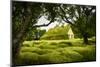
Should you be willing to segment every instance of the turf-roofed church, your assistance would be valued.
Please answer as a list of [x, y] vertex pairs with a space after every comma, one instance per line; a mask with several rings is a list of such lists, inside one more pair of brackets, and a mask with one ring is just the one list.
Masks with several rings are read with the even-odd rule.
[[58, 25], [53, 28], [49, 29], [41, 38], [42, 39], [55, 40], [68, 39], [74, 39], [74, 34], [72, 29], [70, 25], [66, 24], [68, 25]]

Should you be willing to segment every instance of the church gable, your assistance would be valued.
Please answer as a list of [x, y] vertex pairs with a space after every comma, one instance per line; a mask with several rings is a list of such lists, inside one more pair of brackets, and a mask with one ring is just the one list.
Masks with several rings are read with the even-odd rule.
[[72, 28], [70, 28], [67, 34], [68, 34], [68, 38], [71, 39], [75, 38], [74, 37], [74, 34], [72, 30]]

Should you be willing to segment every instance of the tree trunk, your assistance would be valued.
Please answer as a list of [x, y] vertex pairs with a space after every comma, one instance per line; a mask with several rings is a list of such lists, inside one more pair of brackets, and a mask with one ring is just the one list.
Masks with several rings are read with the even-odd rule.
[[16, 66], [15, 65], [16, 62], [15, 62], [18, 56], [20, 50], [20, 46], [21, 42], [20, 41], [19, 43], [20, 39], [15, 39], [14, 41], [13, 39], [12, 46], [12, 66]]
[[[19, 33], [15, 35], [16, 37], [12, 39], [12, 63], [14, 67], [16, 64], [15, 62], [17, 57], [18, 57], [21, 45], [24, 39], [24, 38], [26, 35], [29, 29], [31, 16], [31, 12], [27, 12], [26, 10], [25, 14], [26, 12], [24, 20], [21, 22], [24, 24], [21, 25], [21, 29]], [[13, 32], [12, 35], [14, 35]]]
[[18, 57], [20, 51], [21, 45], [24, 39], [25, 34], [25, 30], [24, 28], [22, 33], [21, 31], [17, 36], [20, 36], [16, 38], [15, 38], [12, 43], [12, 63], [14, 67], [16, 65], [16, 61]]
[[21, 45], [19, 45], [23, 42], [24, 32], [19, 32], [19, 34], [18, 34], [16, 39], [15, 37], [12, 41], [12, 52], [13, 52], [12, 56], [15, 57], [19, 51]]
[[84, 34], [83, 37], [84, 43], [87, 44], [88, 44], [88, 38], [87, 34]]

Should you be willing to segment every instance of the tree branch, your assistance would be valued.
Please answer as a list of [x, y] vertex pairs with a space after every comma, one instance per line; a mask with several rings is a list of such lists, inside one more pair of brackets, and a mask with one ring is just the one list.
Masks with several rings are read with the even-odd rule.
[[[71, 25], [75, 25], [72, 22], [69, 21], [68, 18], [65, 16], [66, 15], [66, 12], [63, 10], [63, 8], [60, 6], [60, 8], [64, 15], [64, 16], [60, 14], [61, 17], [62, 17], [63, 20], [67, 23], [71, 24]], [[63, 17], [65, 17], [63, 18]], [[64, 19], [64, 18], [66, 18]], [[66, 20], [65, 20], [66, 19]]]
[[34, 25], [33, 28], [38, 27], [42, 27], [50, 25], [53, 21], [54, 23], [54, 19], [52, 20], [47, 24], [38, 25]]

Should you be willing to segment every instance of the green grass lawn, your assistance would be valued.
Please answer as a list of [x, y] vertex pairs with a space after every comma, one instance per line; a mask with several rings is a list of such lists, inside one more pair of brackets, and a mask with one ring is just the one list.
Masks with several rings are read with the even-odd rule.
[[74, 39], [70, 40], [47, 40], [31, 41], [24, 41], [21, 47], [20, 53], [17, 59], [16, 60], [16, 64], [19, 65], [38, 64], [45, 64], [56, 63], [60, 63], [75, 62], [90, 61], [95, 61], [96, 59], [96, 51], [95, 44], [89, 45], [83, 44], [82, 40], [80, 39]]

